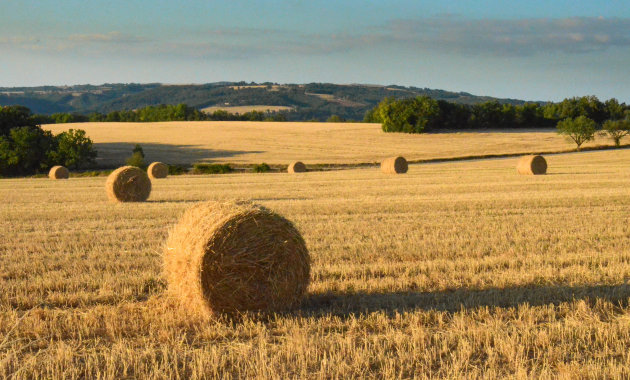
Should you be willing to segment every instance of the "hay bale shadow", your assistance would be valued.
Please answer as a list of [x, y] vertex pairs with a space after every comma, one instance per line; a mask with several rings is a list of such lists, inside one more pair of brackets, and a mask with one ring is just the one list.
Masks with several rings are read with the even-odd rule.
[[362, 292], [354, 293], [334, 293], [312, 294], [305, 299], [297, 313], [306, 316], [317, 317], [327, 315], [333, 315], [343, 318], [376, 312], [391, 314], [419, 310], [434, 310], [452, 313], [465, 309], [475, 309], [485, 307], [511, 308], [526, 305], [532, 306], [555, 305], [576, 300], [586, 300], [593, 303], [600, 299], [623, 305], [628, 305], [630, 298], [630, 283], [612, 286], [606, 285], [562, 286], [529, 286], [505, 288], [494, 288], [481, 290], [459, 289], [450, 291], [430, 292], [418, 292], [366, 293]]

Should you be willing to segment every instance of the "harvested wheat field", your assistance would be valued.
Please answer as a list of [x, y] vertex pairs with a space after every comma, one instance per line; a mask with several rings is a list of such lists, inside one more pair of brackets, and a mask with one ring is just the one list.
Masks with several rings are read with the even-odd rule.
[[[523, 154], [572, 150], [575, 146], [552, 130], [518, 130], [498, 132], [467, 132], [423, 134], [383, 133], [379, 124], [351, 123], [223, 122], [162, 122], [158, 123], [89, 123], [44, 125], [56, 134], [72, 128], [84, 129], [94, 142], [99, 154], [96, 163], [109, 168], [123, 165], [136, 143], [141, 143], [148, 161], [161, 161], [166, 163], [187, 165], [197, 161], [244, 164], [262, 163], [284, 165], [299, 160], [310, 164], [340, 164], [379, 163], [387, 157], [402, 155], [409, 161], [429, 159], [498, 154]], [[609, 139], [598, 138], [584, 146], [613, 145]]]
[[255, 111], [262, 112], [270, 112], [287, 111], [292, 110], [292, 107], [284, 106], [262, 105], [250, 105], [248, 106], [214, 106], [203, 108], [201, 111], [205, 113], [212, 113], [216, 111], [221, 110], [234, 114], [243, 114], [249, 112]]
[[[520, 176], [514, 169], [518, 158], [410, 166], [406, 176], [389, 176], [374, 168], [309, 173], [299, 178], [285, 173], [170, 177], [168, 181], [155, 181], [149, 202], [126, 204], [109, 203], [103, 189], [105, 178], [74, 178], [63, 182], [40, 179], [0, 179], [0, 333], [0, 377], [57, 378], [410, 378], [500, 378], [504, 377], [627, 378], [630, 374], [630, 223], [630, 149], [548, 156], [549, 169], [546, 176]], [[166, 297], [161, 257], [168, 232], [184, 211], [199, 201], [235, 198], [248, 198], [291, 220], [305, 239], [311, 258], [311, 281], [303, 304], [293, 312], [269, 316], [245, 315], [239, 321], [212, 319], [182, 311]], [[141, 132], [152, 130], [157, 142], [174, 132], [176, 123], [128, 128], [126, 141], [137, 142]], [[103, 143], [122, 124], [89, 126], [88, 134]], [[288, 151], [300, 149], [300, 158], [312, 162], [309, 151], [324, 158], [324, 152], [303, 147], [294, 140]], [[208, 146], [234, 144], [226, 130], [222, 138], [207, 141]], [[547, 136], [542, 146], [558, 144], [552, 134], [532, 134], [532, 141]], [[420, 158], [429, 145], [410, 154], [400, 149], [408, 158]], [[322, 137], [336, 128], [329, 125], [319, 127]], [[349, 154], [359, 156], [358, 145], [349, 146]], [[404, 136], [400, 139], [418, 141], [426, 136]], [[380, 143], [376, 156], [390, 149]], [[336, 130], [343, 137], [356, 132]]]

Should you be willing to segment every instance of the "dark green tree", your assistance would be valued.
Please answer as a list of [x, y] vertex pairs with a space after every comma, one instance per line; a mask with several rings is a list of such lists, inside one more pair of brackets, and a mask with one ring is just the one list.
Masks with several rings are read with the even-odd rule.
[[91, 139], [86, 136], [86, 132], [83, 130], [77, 130], [71, 129], [56, 136], [57, 144], [57, 148], [54, 155], [55, 159], [55, 163], [71, 168], [77, 169], [84, 165], [94, 163], [97, 153], [94, 149]]
[[7, 136], [0, 136], [0, 173], [3, 175], [22, 175], [31, 174], [46, 169], [51, 166], [54, 158], [56, 146], [55, 139], [51, 132], [42, 130], [41, 128], [27, 126], [12, 128]]
[[625, 118], [626, 107], [625, 103], [619, 103], [617, 99], [611, 98], [604, 103], [605, 112], [608, 120], [620, 120]]
[[383, 131], [388, 132], [422, 133], [436, 127], [440, 116], [440, 109], [437, 101], [425, 96], [410, 99], [396, 100], [387, 98], [380, 103], [378, 107], [377, 114], [378, 119], [382, 121], [382, 127]]
[[34, 127], [37, 125], [36, 121], [32, 118], [31, 111], [27, 107], [19, 106], [0, 106], [0, 136], [7, 136], [12, 128], [19, 127]]

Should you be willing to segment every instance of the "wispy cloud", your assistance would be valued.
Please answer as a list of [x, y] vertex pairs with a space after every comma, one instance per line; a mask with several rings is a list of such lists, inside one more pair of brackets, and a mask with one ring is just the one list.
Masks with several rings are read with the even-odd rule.
[[393, 20], [381, 25], [350, 33], [329, 33], [311, 34], [295, 31], [247, 27], [241, 28], [237, 27], [165, 32], [162, 36], [147, 37], [119, 32], [75, 34], [63, 37], [0, 37], [0, 45], [22, 49], [48, 51], [75, 51], [79, 54], [113, 54], [118, 53], [205, 59], [251, 59], [264, 56], [321, 55], [392, 46], [459, 55], [513, 56], [528, 56], [540, 54], [575, 54], [602, 51], [613, 48], [630, 48], [630, 19], [591, 17], [555, 19], [542, 18], [505, 20], [495, 19], [465, 19], [455, 15], [443, 15], [431, 18]]
[[538, 19], [502, 20], [491, 19], [469, 20], [452, 17], [443, 17], [417, 20], [393, 20], [375, 33], [392, 42], [408, 43], [413, 46], [425, 49], [467, 54], [518, 55], [522, 56], [561, 52], [570, 54], [600, 51], [610, 48], [630, 46], [630, 19], [594, 17], [590, 18]]
[[71, 42], [90, 43], [121, 43], [125, 44], [145, 42], [149, 40], [143, 37], [126, 34], [117, 31], [113, 31], [108, 33], [102, 34], [74, 34], [67, 37], [67, 40]]

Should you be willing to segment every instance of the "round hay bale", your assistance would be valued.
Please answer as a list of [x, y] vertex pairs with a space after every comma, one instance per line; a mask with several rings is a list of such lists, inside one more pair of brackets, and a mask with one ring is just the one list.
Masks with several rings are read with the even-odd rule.
[[113, 171], [108, 177], [106, 183], [106, 191], [110, 200], [117, 202], [139, 202], [147, 200], [151, 191], [151, 182], [146, 173], [137, 167], [131, 166], [124, 166]]
[[300, 161], [296, 161], [289, 164], [288, 169], [287, 168], [288, 173], [299, 173], [306, 172], [306, 167], [304, 163]]
[[169, 166], [161, 162], [153, 162], [148, 166], [147, 173], [150, 179], [156, 179], [165, 178], [168, 176]]
[[397, 157], [391, 157], [384, 160], [381, 164], [381, 172], [389, 174], [402, 174], [408, 172], [408, 165], [406, 159], [403, 157], [399, 156]]
[[546, 174], [547, 168], [547, 163], [544, 157], [537, 155], [528, 155], [520, 158], [517, 164], [517, 173], [525, 175], [537, 175]]
[[68, 179], [69, 177], [69, 173], [68, 169], [62, 166], [53, 166], [50, 170], [48, 175], [50, 179], [56, 180], [61, 179]]
[[170, 293], [180, 299], [185, 306], [207, 315], [218, 314], [232, 315], [250, 311], [266, 312], [287, 310], [299, 303], [308, 287], [310, 276], [310, 258], [303, 238], [291, 222], [266, 208], [247, 202], [233, 202], [206, 202], [197, 204], [186, 211], [170, 233], [164, 255], [164, 270]]

